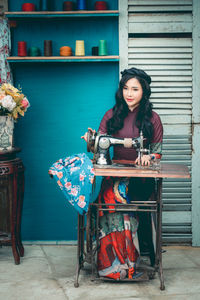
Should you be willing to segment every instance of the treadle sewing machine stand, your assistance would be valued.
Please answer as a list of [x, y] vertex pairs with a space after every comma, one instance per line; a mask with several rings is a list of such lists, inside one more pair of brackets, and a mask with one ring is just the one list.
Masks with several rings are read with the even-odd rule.
[[[122, 167], [118, 168], [111, 165], [106, 167], [94, 166], [95, 176], [129, 177], [148, 177], [156, 179], [155, 189], [149, 201], [142, 201], [129, 204], [118, 204], [114, 205], [114, 211], [129, 212], [133, 211], [154, 212], [156, 213], [156, 246], [155, 263], [151, 268], [150, 266], [146, 269], [149, 276], [145, 278], [127, 279], [121, 281], [136, 281], [147, 280], [153, 278], [155, 272], [158, 272], [160, 281], [160, 289], [165, 290], [162, 262], [162, 182], [163, 178], [191, 178], [187, 167], [182, 165], [170, 164], [161, 164], [161, 167], [159, 171], [149, 169], [130, 167]], [[110, 210], [104, 205], [95, 203], [91, 203], [89, 209], [87, 216], [87, 223], [85, 227], [84, 216], [78, 214], [78, 236], [77, 261], [76, 276], [74, 286], [77, 287], [79, 286], [78, 280], [80, 271], [83, 268], [84, 262], [91, 263], [92, 269], [92, 280], [94, 280], [96, 271], [95, 258], [99, 245], [99, 210], [103, 211]], [[91, 221], [91, 213], [95, 211], [96, 218], [96, 227], [95, 231], [96, 241], [96, 245], [93, 245], [90, 219]], [[83, 239], [86, 231], [86, 247]]]

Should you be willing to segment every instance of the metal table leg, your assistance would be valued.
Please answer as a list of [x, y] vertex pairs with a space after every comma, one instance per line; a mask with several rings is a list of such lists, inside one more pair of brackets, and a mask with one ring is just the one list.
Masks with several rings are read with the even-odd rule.
[[85, 257], [86, 262], [91, 264], [92, 259], [93, 247], [93, 239], [95, 227], [94, 226], [92, 219], [93, 210], [91, 205], [90, 204], [87, 215], [86, 232], [86, 259]]
[[99, 207], [97, 206], [95, 207], [96, 221], [95, 231], [96, 241], [96, 245], [93, 249], [92, 247], [91, 256], [91, 261], [92, 271], [91, 280], [94, 281], [96, 277], [95, 274], [95, 273], [97, 270], [96, 264], [95, 261], [95, 255], [97, 254], [99, 245]]
[[159, 265], [159, 224], [158, 226], [159, 222], [159, 204], [160, 202], [158, 190], [159, 190], [159, 186], [158, 179], [154, 179], [156, 180], [156, 184], [155, 188], [156, 188], [155, 194], [155, 198], [157, 202], [157, 206], [156, 219], [156, 247], [155, 252], [156, 250], [155, 259], [155, 271], [158, 271]]
[[78, 229], [77, 252], [77, 263], [76, 270], [75, 281], [74, 285], [76, 288], [79, 287], [78, 278], [79, 278], [80, 270], [83, 265], [83, 260], [84, 242], [84, 216], [78, 214]]
[[157, 259], [157, 262], [158, 272], [160, 280], [160, 290], [164, 290], [165, 289], [163, 272], [162, 261], [162, 178], [160, 178], [158, 179], [157, 190], [158, 201], [157, 216], [157, 242], [156, 240], [157, 247], [157, 251], [156, 249], [157, 255], [156, 254]]

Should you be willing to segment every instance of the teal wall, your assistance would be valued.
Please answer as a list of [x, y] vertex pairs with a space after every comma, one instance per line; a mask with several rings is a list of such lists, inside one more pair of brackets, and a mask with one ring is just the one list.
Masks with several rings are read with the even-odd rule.
[[[25, 191], [22, 224], [22, 240], [49, 240], [55, 241], [64, 240], [77, 240], [77, 214], [67, 202], [58, 187], [54, 179], [50, 179], [48, 172], [49, 167], [58, 159], [75, 153], [86, 152], [86, 145], [80, 137], [89, 127], [98, 129], [99, 123], [105, 111], [114, 105], [114, 97], [118, 82], [119, 67], [117, 62], [47, 63], [11, 63], [14, 78], [14, 82], [17, 87], [19, 83], [31, 104], [24, 118], [18, 121], [15, 126], [15, 144], [22, 149], [20, 154], [25, 166]], [[108, 41], [109, 54], [118, 54], [118, 23], [117, 18], [99, 18], [95, 19], [79, 18], [73, 19], [46, 20], [17, 21], [17, 27], [12, 30], [12, 54], [17, 55], [17, 40], [26, 40], [28, 45], [42, 47], [44, 39], [52, 39], [54, 46], [54, 55], [59, 55], [58, 49], [63, 45], [73, 46], [76, 39], [85, 39], [86, 43], [86, 55], [90, 55], [90, 50], [101, 38]], [[21, 1], [10, 1], [10, 10], [20, 10], [16, 3]], [[117, 1], [109, 1], [113, 4]]]

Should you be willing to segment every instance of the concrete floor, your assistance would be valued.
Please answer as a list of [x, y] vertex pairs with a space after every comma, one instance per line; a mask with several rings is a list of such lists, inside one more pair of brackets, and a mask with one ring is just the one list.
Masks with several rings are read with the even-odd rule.
[[11, 247], [4, 247], [0, 248], [0, 300], [67, 300], [109, 300], [113, 299], [128, 300], [135, 300], [139, 299], [146, 300], [169, 300], [173, 299], [178, 300], [200, 300], [200, 248], [184, 247], [165, 247], [166, 252], [163, 255], [164, 273], [166, 290], [160, 292], [158, 276], [153, 280], [146, 282], [134, 282], [130, 283], [116, 282], [103, 282], [101, 281], [91, 282], [88, 270], [82, 270], [79, 278], [80, 288], [74, 288], [74, 278], [76, 266], [76, 246], [61, 245], [55, 246], [25, 245], [25, 256], [21, 260], [21, 265], [15, 265], [13, 260]]

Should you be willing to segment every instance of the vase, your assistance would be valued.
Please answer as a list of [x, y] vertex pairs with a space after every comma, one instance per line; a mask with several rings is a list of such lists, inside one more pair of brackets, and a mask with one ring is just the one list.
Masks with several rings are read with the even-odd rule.
[[13, 146], [13, 137], [14, 121], [12, 117], [6, 116], [0, 116], [0, 151], [11, 150]]

